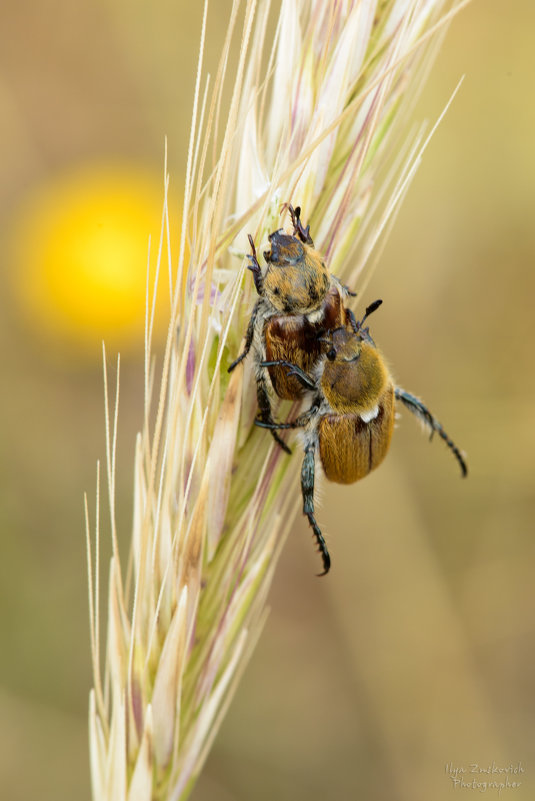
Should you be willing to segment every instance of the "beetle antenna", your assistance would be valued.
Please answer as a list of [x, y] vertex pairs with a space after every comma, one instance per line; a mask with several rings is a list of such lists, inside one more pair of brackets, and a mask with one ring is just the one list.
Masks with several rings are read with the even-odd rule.
[[378, 299], [366, 307], [364, 316], [361, 321], [357, 323], [358, 329], [362, 328], [363, 324], [367, 318], [379, 308], [383, 303], [382, 299]]

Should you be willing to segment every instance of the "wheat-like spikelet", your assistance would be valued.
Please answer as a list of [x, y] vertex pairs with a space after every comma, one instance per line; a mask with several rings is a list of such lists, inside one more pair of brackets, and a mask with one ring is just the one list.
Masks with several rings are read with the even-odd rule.
[[[136, 448], [134, 518], [128, 578], [117, 545], [114, 510], [116, 416], [107, 422], [109, 488], [113, 552], [110, 568], [105, 669], [101, 673], [99, 609], [98, 516], [95, 545], [88, 534], [94, 687], [90, 699], [91, 769], [94, 801], [181, 799], [191, 790], [265, 617], [265, 601], [277, 558], [295, 513], [300, 454], [289, 459], [265, 432], [255, 428], [256, 394], [250, 363], [227, 375], [228, 363], [237, 356], [254, 297], [253, 281], [244, 272], [248, 233], [252, 233], [260, 252], [267, 233], [289, 222], [279, 214], [284, 203], [298, 204], [333, 272], [355, 289], [371, 266], [370, 255], [402, 196], [423, 148], [416, 137], [404, 150], [394, 138], [419, 87], [424, 71], [449, 18], [464, 4], [439, 0], [282, 0], [274, 40], [268, 40], [270, 2], [247, 0], [242, 18], [235, 1], [214, 87], [202, 79], [205, 7], [187, 172], [178, 270], [170, 270], [172, 310], [156, 405], [150, 406], [155, 379], [151, 358], [152, 302], [147, 304], [145, 418]], [[229, 51], [239, 39], [239, 56], [228, 109], [223, 102]], [[163, 236], [169, 236], [165, 202]]]

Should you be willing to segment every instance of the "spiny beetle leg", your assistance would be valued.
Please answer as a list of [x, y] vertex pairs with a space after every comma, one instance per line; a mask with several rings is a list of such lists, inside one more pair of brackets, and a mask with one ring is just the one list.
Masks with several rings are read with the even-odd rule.
[[299, 366], [284, 360], [274, 360], [272, 361], [264, 361], [259, 364], [263, 367], [277, 366], [282, 367], [288, 367], [289, 371], [287, 375], [294, 375], [306, 389], [315, 390], [315, 383]]
[[329, 572], [331, 561], [325, 540], [314, 516], [314, 489], [315, 469], [314, 448], [313, 444], [306, 447], [301, 474], [301, 484], [303, 500], [303, 514], [307, 516], [317, 542], [319, 551], [322, 557], [323, 565], [323, 572], [317, 575], [321, 576], [325, 575]]

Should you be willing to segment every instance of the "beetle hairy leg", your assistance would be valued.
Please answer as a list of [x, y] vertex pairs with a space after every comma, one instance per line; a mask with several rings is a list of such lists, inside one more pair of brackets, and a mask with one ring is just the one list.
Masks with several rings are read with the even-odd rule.
[[395, 391], [395, 398], [403, 403], [406, 407], [411, 412], [430, 428], [431, 432], [430, 439], [435, 431], [446, 444], [452, 452], [460, 465], [462, 476], [466, 477], [468, 472], [468, 468], [463, 455], [459, 449], [447, 434], [440, 423], [432, 414], [429, 409], [425, 406], [421, 400], [411, 394], [396, 386]]
[[339, 285], [350, 297], [357, 297], [358, 293], [353, 291], [336, 276], [331, 273], [331, 277], [335, 283]]
[[246, 333], [244, 349], [235, 361], [231, 363], [227, 370], [229, 373], [233, 371], [238, 364], [244, 359], [245, 359], [249, 352], [253, 341], [255, 327], [259, 306], [258, 300], [253, 308]]
[[[358, 335], [359, 329], [359, 327], [354, 314], [351, 309], [346, 309], [346, 315], [349, 320], [351, 326], [354, 333]], [[357, 293], [352, 293], [355, 294]]]
[[264, 370], [257, 372], [256, 380], [257, 390], [257, 400], [260, 413], [260, 421], [267, 424], [262, 427], [270, 428], [273, 438], [277, 444], [281, 447], [283, 451], [290, 455], [292, 451], [269, 424], [273, 423], [271, 411], [271, 405], [266, 385]]
[[314, 445], [308, 445], [305, 450], [305, 455], [303, 461], [301, 475], [301, 484], [303, 500], [303, 514], [307, 516], [310, 525], [312, 529], [318, 545], [318, 549], [322, 557], [324, 571], [317, 576], [321, 576], [325, 575], [329, 572], [331, 561], [325, 540], [314, 516], [314, 486], [315, 472]]
[[314, 404], [311, 408], [299, 415], [295, 420], [284, 423], [279, 423], [275, 421], [265, 421], [258, 418], [255, 420], [255, 424], [259, 427], [270, 429], [284, 429], [282, 430], [300, 428], [306, 426], [310, 419], [317, 411], [317, 406]]
[[274, 360], [270, 361], [264, 361], [260, 363], [260, 366], [265, 368], [271, 366], [277, 366], [290, 368], [287, 375], [290, 376], [292, 375], [296, 377], [305, 388], [310, 390], [314, 390], [316, 386], [312, 379], [298, 366], [290, 362], [283, 360]]

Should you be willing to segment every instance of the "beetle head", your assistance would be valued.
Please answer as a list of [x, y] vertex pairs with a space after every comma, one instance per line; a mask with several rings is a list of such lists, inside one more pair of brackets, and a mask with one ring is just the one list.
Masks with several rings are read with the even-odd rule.
[[286, 234], [282, 228], [269, 235], [271, 250], [263, 252], [266, 262], [275, 266], [283, 267], [296, 264], [303, 260], [304, 256], [304, 251], [303, 244], [297, 237]]
[[361, 349], [362, 339], [360, 335], [349, 331], [346, 327], [339, 327], [329, 332], [328, 337], [322, 336], [320, 339], [325, 345], [327, 349], [326, 354], [327, 359], [331, 362], [337, 361], [341, 362], [354, 361], [359, 358]]

